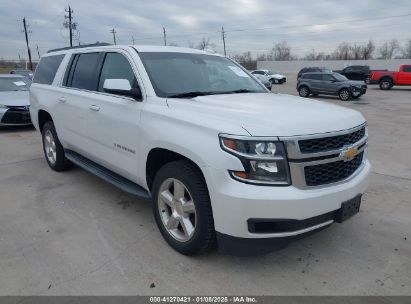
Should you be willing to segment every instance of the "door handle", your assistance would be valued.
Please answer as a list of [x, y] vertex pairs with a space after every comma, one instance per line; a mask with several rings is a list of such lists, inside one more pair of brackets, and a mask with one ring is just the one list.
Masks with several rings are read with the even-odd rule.
[[101, 108], [95, 105], [91, 105], [90, 107], [89, 105], [89, 109], [93, 111], [99, 111], [100, 109]]
[[66, 98], [64, 97], [59, 97], [58, 100], [60, 102], [66, 102]]

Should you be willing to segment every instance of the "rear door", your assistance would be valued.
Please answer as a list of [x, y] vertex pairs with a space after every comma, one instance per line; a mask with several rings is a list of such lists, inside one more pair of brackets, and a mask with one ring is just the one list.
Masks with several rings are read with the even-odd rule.
[[322, 78], [321, 73], [311, 73], [313, 74], [309, 74], [310, 84], [311, 84], [311, 88], [310, 88], [313, 93], [322, 93], [324, 92], [322, 84]]
[[99, 71], [103, 57], [103, 53], [99, 52], [89, 52], [73, 54], [65, 75], [61, 92], [62, 93], [57, 100], [62, 104], [63, 110], [61, 117], [63, 124], [64, 139], [68, 148], [76, 151], [87, 157], [94, 157], [94, 153], [97, 148], [95, 137], [96, 133], [96, 125], [93, 119], [95, 112], [93, 108], [98, 102], [99, 95], [96, 92], [98, 84], [98, 77]]
[[401, 70], [398, 74], [398, 81], [397, 79], [398, 84], [400, 84], [407, 85], [405, 84], [411, 85], [411, 65], [404, 65], [402, 68], [402, 72]]

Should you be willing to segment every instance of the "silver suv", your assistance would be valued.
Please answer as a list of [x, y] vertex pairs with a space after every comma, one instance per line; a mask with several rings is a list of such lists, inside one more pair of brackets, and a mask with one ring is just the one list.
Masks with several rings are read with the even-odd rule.
[[362, 81], [357, 81], [349, 80], [344, 76], [338, 73], [328, 72], [314, 72], [312, 73], [305, 73], [298, 79], [297, 86], [297, 90], [301, 97], [309, 97], [311, 93], [314, 97], [320, 94], [338, 96], [341, 100], [345, 101], [358, 98], [362, 95], [366, 93], [367, 85]]

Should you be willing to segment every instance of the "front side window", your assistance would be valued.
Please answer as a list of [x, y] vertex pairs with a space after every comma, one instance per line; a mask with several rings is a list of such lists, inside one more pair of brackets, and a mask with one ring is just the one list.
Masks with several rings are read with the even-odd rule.
[[332, 76], [333, 75], [328, 74], [323, 74], [322, 76], [322, 80], [327, 81], [332, 81], [336, 79]]
[[28, 91], [30, 86], [31, 82], [30, 80], [24, 77], [0, 77], [0, 92], [15, 91]]
[[105, 59], [100, 75], [99, 83], [98, 87], [98, 91], [104, 92], [103, 86], [106, 79], [127, 79], [129, 82], [131, 87], [134, 88], [138, 87], [138, 84], [135, 75], [131, 66], [129, 62], [126, 57], [121, 54], [117, 53], [107, 53]]
[[261, 84], [251, 77], [238, 65], [227, 58], [213, 55], [185, 53], [163, 52], [140, 52], [139, 54], [147, 72], [157, 96], [162, 97], [177, 97], [182, 94], [197, 93], [197, 95], [226, 94], [239, 92], [246, 93], [250, 92], [261, 93], [267, 93], [266, 89]]
[[411, 66], [404, 66], [403, 71], [406, 72], [411, 72]]
[[43, 57], [40, 61], [36, 69], [34, 76], [33, 83], [46, 84], [52, 84], [53, 81], [57, 71], [65, 55], [53, 55], [51, 56]]
[[332, 76], [339, 81], [344, 81], [348, 80], [346, 77], [338, 73], [333, 73]]
[[98, 66], [98, 61], [100, 53], [82, 53], [75, 56], [78, 56], [77, 60], [73, 60], [73, 64], [72, 69], [74, 68], [71, 80], [68, 86], [75, 88], [95, 91], [97, 87], [96, 71]]

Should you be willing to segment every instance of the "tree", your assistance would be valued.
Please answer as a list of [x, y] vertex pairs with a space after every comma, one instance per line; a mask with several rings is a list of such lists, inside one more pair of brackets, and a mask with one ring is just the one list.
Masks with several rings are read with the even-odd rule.
[[393, 39], [388, 41], [387, 41], [382, 45], [380, 46], [379, 50], [380, 58], [383, 59], [392, 59], [397, 52], [400, 48], [400, 47], [399, 43], [397, 39]]
[[174, 42], [170, 42], [168, 45], [168, 46], [172, 46], [176, 47], [180, 46], [178, 44]]
[[348, 60], [353, 59], [351, 46], [347, 43], [345, 42], [343, 42], [339, 44], [335, 50], [332, 55], [333, 59], [340, 60]]
[[404, 47], [402, 49], [402, 55], [404, 59], [411, 59], [411, 39], [409, 39], [406, 43]]
[[287, 42], [285, 40], [274, 45], [271, 51], [271, 55], [273, 59], [273, 60], [280, 61], [284, 61], [296, 59], [291, 54], [291, 49]]
[[367, 44], [366, 45], [361, 47], [361, 59], [368, 60], [368, 59], [372, 59], [372, 55], [373, 55], [375, 49], [375, 45], [372, 40], [369, 40]]
[[257, 61], [254, 59], [253, 58], [251, 52], [250, 53], [249, 51], [242, 54], [235, 55], [234, 54], [233, 59], [240, 64], [245, 68], [249, 70], [253, 70], [256, 69]]
[[203, 50], [211, 48], [213, 48], [214, 45], [211, 43], [210, 42], [210, 38], [206, 37], [208, 38], [203, 37], [197, 46], [198, 49]]
[[357, 44], [358, 43], [354, 43], [351, 47], [351, 54], [354, 60], [358, 60], [362, 58], [362, 46]]
[[305, 60], [309, 60], [311, 61], [318, 60], [325, 60], [326, 58], [326, 56], [324, 52], [321, 52], [317, 53], [314, 48], [301, 59]]

